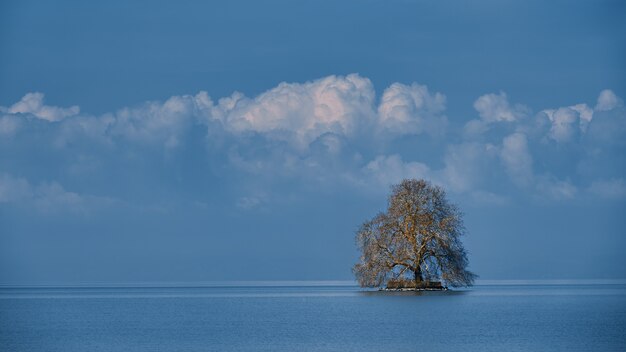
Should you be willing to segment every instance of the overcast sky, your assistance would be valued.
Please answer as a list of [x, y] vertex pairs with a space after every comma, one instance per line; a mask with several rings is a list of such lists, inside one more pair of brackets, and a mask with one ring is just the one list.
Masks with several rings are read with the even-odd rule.
[[449, 198], [464, 210], [471, 269], [485, 279], [597, 279], [626, 277], [626, 107], [626, 35], [625, 6], [620, 1], [224, 1], [208, 4], [156, 1], [56, 2], [21, 0], [0, 3], [0, 284], [28, 284], [258, 280], [352, 279], [351, 268], [357, 257], [353, 234], [361, 223], [385, 208], [390, 185], [408, 177], [424, 178], [447, 189]]

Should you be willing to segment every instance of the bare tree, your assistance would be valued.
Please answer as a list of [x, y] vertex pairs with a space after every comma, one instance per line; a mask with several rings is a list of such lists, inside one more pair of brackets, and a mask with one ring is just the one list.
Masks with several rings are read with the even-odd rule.
[[422, 281], [442, 280], [452, 286], [468, 286], [472, 285], [476, 275], [466, 269], [468, 264], [467, 255], [460, 238], [465, 232], [461, 213], [455, 205], [448, 202], [445, 191], [441, 187], [435, 186], [424, 180], [406, 179], [399, 184], [392, 186], [392, 193], [389, 198], [387, 211], [379, 214], [362, 224], [356, 235], [357, 244], [361, 252], [360, 261], [354, 266], [353, 270], [360, 285], [366, 287], [380, 286], [390, 279], [412, 278], [417, 286]]

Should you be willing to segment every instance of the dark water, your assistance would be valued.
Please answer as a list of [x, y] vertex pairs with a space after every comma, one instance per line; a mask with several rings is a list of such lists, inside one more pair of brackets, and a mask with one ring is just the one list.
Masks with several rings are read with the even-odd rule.
[[467, 291], [420, 294], [394, 294], [378, 292], [364, 292], [352, 285], [301, 284], [280, 286], [266, 285], [218, 287], [146, 287], [0, 288], [0, 351], [347, 351], [626, 351], [626, 287], [623, 283], [599, 284], [571, 284], [479, 285]]

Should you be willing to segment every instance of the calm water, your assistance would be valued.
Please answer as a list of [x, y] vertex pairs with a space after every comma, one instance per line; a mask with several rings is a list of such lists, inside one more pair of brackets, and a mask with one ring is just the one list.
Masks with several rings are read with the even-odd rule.
[[626, 287], [623, 283], [599, 284], [501, 284], [479, 285], [467, 291], [420, 294], [395, 294], [363, 291], [354, 286], [322, 283], [258, 284], [251, 286], [168, 287], [146, 287], [0, 288], [0, 351], [367, 351], [397, 350], [414, 351], [626, 351]]

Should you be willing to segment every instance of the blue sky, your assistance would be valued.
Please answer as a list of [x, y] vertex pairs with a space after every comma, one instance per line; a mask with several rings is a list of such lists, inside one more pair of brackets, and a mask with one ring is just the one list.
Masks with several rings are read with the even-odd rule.
[[26, 284], [154, 281], [351, 279], [350, 269], [357, 257], [353, 234], [359, 224], [384, 208], [389, 185], [405, 177], [421, 177], [443, 186], [465, 212], [471, 268], [486, 279], [625, 278], [626, 142], [626, 86], [624, 5], [616, 1], [473, 1], [459, 2], [405, 1], [233, 1], [205, 4], [190, 2], [78, 2], [8, 1], [0, 4], [0, 229], [0, 282]]

